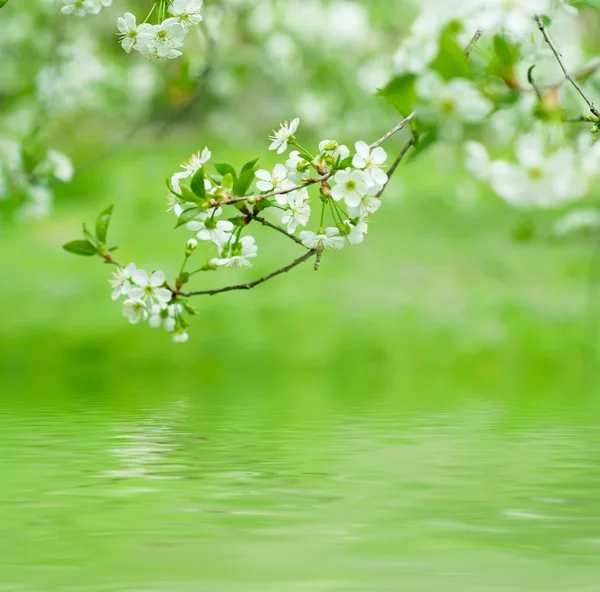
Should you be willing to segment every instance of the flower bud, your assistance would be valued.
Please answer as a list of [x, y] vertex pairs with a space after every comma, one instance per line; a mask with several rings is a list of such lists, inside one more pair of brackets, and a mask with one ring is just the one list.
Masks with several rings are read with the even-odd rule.
[[187, 249], [190, 251], [192, 251], [196, 249], [198, 245], [198, 241], [196, 239], [192, 238], [187, 241]]

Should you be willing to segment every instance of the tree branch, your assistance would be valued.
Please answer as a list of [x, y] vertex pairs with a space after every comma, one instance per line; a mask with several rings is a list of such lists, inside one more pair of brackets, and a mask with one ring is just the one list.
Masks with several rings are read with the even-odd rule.
[[[303, 183], [287, 189], [280, 189], [267, 193], [241, 197], [233, 197], [223, 200], [214, 200], [209, 201], [209, 208], [213, 208], [236, 203], [247, 201], [254, 203], [273, 197], [290, 193], [313, 185], [317, 183], [321, 183], [331, 178], [332, 173], [327, 173], [318, 177], [306, 179]], [[386, 141], [409, 124], [412, 119], [417, 115], [415, 111], [407, 117], [370, 146], [371, 149], [377, 148]]]
[[416, 116], [416, 112], [413, 111], [412, 113], [378, 140], [371, 145], [370, 148], [373, 149], [378, 147], [390, 138], [399, 131], [408, 125], [412, 119]]
[[387, 172], [388, 177], [387, 181], [380, 191], [377, 193], [376, 197], [380, 198], [384, 192], [399, 165], [412, 146], [414, 146], [416, 142], [415, 138], [413, 136], [405, 145], [402, 149], [398, 156]]
[[478, 29], [464, 51], [465, 56], [467, 59], [470, 55], [473, 49], [483, 34], [483, 31]]
[[286, 231], [284, 228], [274, 224], [263, 218], [253, 213], [248, 212], [248, 215], [254, 220], [255, 220], [263, 225], [275, 230], [289, 238], [298, 244], [304, 246], [301, 240], [292, 234]]
[[177, 295], [187, 297], [203, 295], [210, 295], [210, 296], [231, 291], [245, 290], [249, 290], [259, 285], [284, 273], [288, 272], [292, 269], [305, 262], [319, 252], [317, 249], [311, 249], [302, 256], [296, 259], [286, 266], [279, 269], [252, 282], [235, 285], [212, 290], [187, 292], [188, 293], [178, 292]]
[[569, 72], [562, 59], [562, 55], [559, 51], [550, 37], [544, 24], [543, 19], [539, 14], [535, 16], [538, 27], [556, 58], [566, 78], [573, 86], [585, 101], [593, 115], [598, 119], [600, 119], [600, 113], [575, 79]]

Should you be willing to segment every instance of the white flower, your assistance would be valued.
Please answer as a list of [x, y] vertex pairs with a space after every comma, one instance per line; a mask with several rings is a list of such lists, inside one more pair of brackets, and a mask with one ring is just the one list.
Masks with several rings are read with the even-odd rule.
[[366, 195], [362, 197], [360, 204], [357, 207], [348, 207], [348, 214], [353, 218], [358, 218], [362, 220], [366, 218], [377, 211], [381, 205], [381, 200], [377, 197], [379, 193], [383, 188], [382, 186], [376, 185], [370, 187]]
[[282, 188], [282, 186], [287, 179], [288, 170], [284, 164], [277, 164], [274, 168], [272, 174], [263, 169], [260, 169], [255, 172], [255, 176], [259, 179], [256, 184], [257, 189], [262, 192], [268, 192], [278, 188]]
[[169, 12], [176, 17], [186, 32], [199, 23], [203, 20], [202, 14], [203, 6], [203, 0], [174, 0], [170, 7]]
[[285, 165], [288, 171], [288, 179], [296, 183], [299, 182], [309, 169], [310, 165], [305, 159], [301, 157], [299, 151], [292, 151]]
[[388, 181], [388, 177], [386, 173], [381, 167], [387, 159], [387, 155], [384, 149], [380, 147], [371, 150], [370, 146], [363, 141], [360, 141], [355, 144], [356, 154], [353, 159], [353, 167], [365, 170], [369, 184], [385, 185]]
[[128, 294], [132, 284], [132, 278], [133, 274], [136, 270], [136, 267], [134, 263], [130, 263], [126, 268], [120, 267], [113, 274], [114, 279], [109, 280], [109, 284], [114, 288], [111, 296], [113, 301], [117, 300], [120, 296]]
[[319, 148], [320, 152], [324, 152], [331, 155], [336, 162], [338, 159], [341, 161], [346, 159], [350, 155], [350, 151], [346, 145], [340, 145], [335, 141], [328, 140], [324, 140], [319, 143]]
[[252, 263], [248, 260], [257, 256], [258, 247], [256, 246], [254, 237], [248, 235], [241, 238], [237, 243], [232, 246], [226, 247], [226, 251], [231, 251], [226, 256], [212, 259], [211, 264], [219, 267], [240, 268], [247, 269], [252, 267]]
[[177, 303], [166, 306], [165, 308], [155, 304], [151, 307], [150, 314], [148, 321], [151, 328], [158, 328], [162, 325], [169, 332], [174, 332], [177, 324], [177, 318], [180, 317], [183, 311], [183, 305]]
[[[184, 170], [173, 174], [171, 178], [171, 185], [176, 192], [181, 193], [180, 180], [193, 177], [200, 168], [210, 160], [212, 154], [208, 147], [205, 147], [201, 152], [199, 151], [191, 156], [188, 160], [184, 162], [180, 165]], [[204, 184], [207, 191], [211, 189], [211, 185], [209, 180], [204, 178]]]
[[470, 174], [480, 181], [488, 181], [491, 173], [491, 163], [489, 154], [486, 148], [478, 142], [470, 141], [465, 144], [465, 149], [467, 153], [466, 167]]
[[123, 15], [125, 16], [117, 18], [117, 28], [121, 37], [121, 46], [128, 54], [136, 45], [139, 33], [143, 33], [150, 34], [153, 26], [145, 23], [138, 27], [136, 24], [136, 17], [132, 13], [128, 12]]
[[88, 14], [98, 14], [102, 8], [102, 4], [107, 5], [107, 4], [102, 3], [98, 0], [63, 0], [64, 5], [61, 9], [61, 12], [66, 15], [72, 14], [76, 16], [82, 17]]
[[196, 220], [190, 222], [185, 226], [190, 230], [197, 233], [198, 240], [214, 242], [217, 246], [221, 247], [228, 241], [230, 232], [234, 229], [233, 223], [226, 220], [215, 220], [219, 212], [209, 213], [207, 212], [198, 216]]
[[462, 135], [461, 122], [475, 123], [481, 121], [491, 112], [493, 105], [487, 98], [483, 96], [471, 81], [459, 77], [445, 82], [437, 72], [430, 71], [417, 79], [415, 89], [421, 103], [418, 107], [419, 114], [426, 122], [443, 124], [447, 131], [447, 135], [455, 137]]
[[338, 171], [334, 177], [335, 185], [332, 190], [332, 198], [337, 201], [344, 200], [348, 207], [355, 207], [360, 205], [363, 196], [367, 195], [368, 189], [368, 183], [364, 172], [359, 170], [355, 170], [351, 172], [345, 170]]
[[289, 209], [283, 212], [282, 219], [282, 223], [286, 225], [289, 233], [293, 233], [296, 229], [298, 225], [305, 226], [308, 222], [311, 212], [310, 206], [307, 202], [309, 197], [307, 189], [303, 187], [303, 189], [289, 193], [289, 199], [287, 204]]
[[594, 230], [600, 227], [600, 212], [592, 209], [579, 209], [570, 212], [556, 221], [553, 227], [554, 234], [560, 237], [577, 232]]
[[363, 242], [364, 238], [368, 231], [368, 225], [363, 221], [358, 221], [356, 225], [355, 225], [347, 219], [344, 224], [348, 229], [349, 231], [346, 237], [350, 245], [357, 245]]
[[164, 272], [156, 271], [150, 275], [144, 270], [136, 269], [132, 275], [133, 284], [137, 285], [129, 290], [129, 297], [134, 300], [141, 300], [148, 308], [155, 304], [164, 307], [169, 303], [172, 298], [172, 294], [170, 290], [162, 287], [165, 282], [165, 277]]
[[135, 48], [147, 57], [155, 59], [173, 59], [183, 54], [176, 48], [183, 46], [183, 40], [185, 36], [185, 32], [183, 26], [174, 18], [168, 18], [159, 25], [153, 25], [150, 29], [138, 30], [137, 41]]
[[173, 333], [172, 340], [173, 342], [178, 344], [182, 344], [187, 342], [189, 338], [189, 334], [185, 331], [181, 331], [174, 334]]
[[148, 317], [148, 311], [143, 301], [138, 298], [131, 297], [123, 302], [122, 314], [133, 324], [138, 324], [143, 320], [145, 321]]
[[495, 192], [511, 204], [516, 206], [549, 208], [583, 197], [587, 188], [587, 180], [578, 168], [576, 154], [573, 150], [566, 148], [548, 154], [543, 138], [534, 132], [520, 138], [515, 147], [518, 164], [501, 161], [491, 162], [490, 183]]
[[533, 17], [538, 14], [548, 14], [552, 8], [552, 0], [480, 0], [481, 9], [473, 20], [474, 24], [485, 31], [502, 31], [517, 40], [534, 31], [534, 25]]
[[289, 123], [286, 121], [282, 124], [279, 130], [274, 131], [274, 135], [269, 137], [272, 142], [268, 150], [277, 150], [277, 154], [281, 154], [287, 150], [288, 143], [293, 137], [298, 128], [300, 122], [300, 118], [295, 118]]
[[35, 175], [39, 177], [42, 176], [51, 176], [66, 183], [72, 179], [74, 172], [74, 168], [72, 162], [69, 157], [62, 153], [54, 150], [47, 150], [46, 159], [39, 163], [35, 169]]
[[311, 231], [302, 231], [299, 236], [304, 246], [310, 249], [318, 249], [325, 250], [330, 248], [337, 250], [343, 249], [345, 245], [345, 240], [341, 235], [339, 229], [335, 227], [327, 227], [324, 232], [315, 233]]

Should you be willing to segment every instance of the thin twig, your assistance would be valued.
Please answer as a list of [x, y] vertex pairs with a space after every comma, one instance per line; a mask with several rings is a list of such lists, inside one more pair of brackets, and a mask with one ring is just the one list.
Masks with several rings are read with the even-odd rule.
[[539, 29], [544, 37], [545, 40], [551, 49], [557, 60], [566, 78], [573, 86], [585, 101], [593, 115], [600, 120], [600, 113], [575, 79], [568, 71], [563, 61], [561, 54], [550, 37], [544, 24], [543, 19], [539, 14], [535, 16]]
[[188, 297], [203, 295], [216, 295], [225, 292], [243, 290], [249, 290], [259, 285], [284, 273], [288, 272], [292, 269], [303, 263], [319, 252], [318, 250], [312, 249], [302, 256], [296, 259], [286, 266], [279, 269], [252, 282], [235, 285], [212, 290], [188, 292], [187, 293], [179, 292], [178, 295]]
[[301, 240], [292, 234], [288, 232], [283, 228], [270, 222], [264, 218], [252, 213], [248, 213], [250, 217], [263, 225], [275, 230], [279, 232], [295, 242], [300, 245], [304, 246]]
[[[331, 178], [332, 172], [313, 178], [306, 179], [303, 183], [287, 189], [278, 189], [268, 193], [241, 197], [233, 197], [223, 200], [213, 200], [209, 202], [209, 207], [213, 208], [236, 203], [247, 201], [254, 203], [273, 197], [280, 195], [284, 195], [313, 185], [317, 183], [321, 183]], [[416, 112], [413, 112], [369, 147], [373, 149], [378, 147], [408, 125], [412, 119], [416, 116]]]
[[378, 147], [385, 142], [395, 134], [399, 131], [403, 129], [416, 116], [416, 112], [413, 111], [412, 113], [378, 140], [371, 145], [370, 148], [373, 149]]
[[381, 190], [377, 193], [376, 197], [380, 198], [384, 192], [399, 165], [402, 161], [407, 153], [410, 149], [416, 142], [415, 137], [412, 137], [405, 145], [387, 172], [388, 178], [387, 182], [384, 185]]
[[465, 57], [469, 57], [473, 49], [483, 34], [483, 31], [479, 30], [477, 30], [473, 37], [467, 46], [464, 51]]

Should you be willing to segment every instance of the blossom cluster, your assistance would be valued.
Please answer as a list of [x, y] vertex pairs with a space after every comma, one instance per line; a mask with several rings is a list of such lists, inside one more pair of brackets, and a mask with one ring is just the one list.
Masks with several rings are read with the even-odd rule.
[[[327, 139], [320, 142], [315, 157], [297, 145], [295, 136], [300, 120], [296, 118], [273, 133], [269, 149], [283, 155], [292, 146], [299, 149], [290, 151], [285, 163], [276, 164], [272, 170], [260, 169], [254, 171], [257, 193], [247, 199], [250, 204], [261, 203], [262, 211], [268, 208], [278, 212], [279, 221], [289, 234], [295, 234], [300, 227], [299, 239], [307, 249], [341, 249], [347, 245], [356, 245], [362, 242], [368, 230], [369, 217], [381, 206], [379, 196], [388, 179], [383, 167], [387, 158], [385, 150], [379, 146], [372, 148], [364, 141], [356, 142], [354, 154], [346, 145]], [[186, 227], [195, 234], [195, 240], [211, 244], [217, 254], [207, 263], [211, 268], [228, 267], [250, 268], [258, 251], [254, 237], [249, 235], [242, 236], [245, 226], [243, 220], [219, 219], [225, 209], [218, 206], [218, 201], [228, 194], [228, 188], [223, 185], [223, 178], [204, 176], [205, 195], [216, 199], [217, 206], [203, 211], [185, 200], [184, 193], [191, 194], [188, 188], [183, 189], [183, 182], [192, 178], [206, 165], [211, 157], [210, 149], [206, 148], [181, 165], [184, 170], [176, 173], [170, 178], [168, 200], [169, 208], [179, 217], [190, 211], [195, 214], [193, 219], [186, 219]], [[313, 211], [321, 208], [320, 223], [314, 230], [306, 229]], [[320, 180], [320, 194], [311, 198], [309, 187], [318, 183], [310, 176], [312, 171]]]
[[174, 0], [168, 3], [167, 11], [171, 16], [156, 24], [143, 23], [137, 24], [135, 15], [129, 12], [118, 19], [117, 25], [123, 49], [128, 53], [133, 49], [151, 59], [173, 59], [183, 54], [179, 50], [183, 45], [186, 34], [203, 20], [203, 0]]
[[183, 317], [184, 306], [180, 303], [172, 302], [173, 296], [171, 290], [166, 287], [166, 278], [164, 273], [160, 271], [155, 271], [151, 273], [141, 269], [137, 269], [135, 263], [131, 263], [125, 267], [119, 267], [109, 282], [113, 289], [111, 298], [116, 301], [123, 297], [123, 315], [133, 324], [138, 324], [146, 320], [152, 329], [162, 327], [171, 334], [174, 343], [183, 343], [188, 340], [187, 323]]
[[[196, 312], [187, 302], [187, 298], [198, 293], [182, 291], [195, 274], [227, 268], [249, 269], [258, 252], [255, 236], [245, 233], [250, 223], [257, 222], [277, 230], [307, 250], [293, 265], [324, 252], [362, 243], [367, 233], [370, 217], [381, 205], [380, 197], [389, 179], [384, 167], [388, 155], [380, 145], [385, 138], [371, 145], [359, 140], [351, 151], [346, 145], [327, 139], [320, 142], [316, 154], [312, 155], [297, 143], [296, 134], [300, 122], [297, 117], [272, 134], [269, 149], [287, 157], [270, 170], [259, 168], [256, 160], [245, 164], [239, 173], [229, 164], [215, 164], [216, 174], [210, 174], [207, 169], [212, 156], [208, 147], [194, 154], [168, 180], [168, 211], [173, 211], [177, 219], [176, 227], [184, 226], [194, 235], [186, 240], [183, 264], [174, 282], [169, 285], [163, 272], [138, 269], [134, 263], [123, 266], [114, 261], [107, 245], [107, 232], [112, 212], [112, 206], [100, 214], [97, 221], [95, 238], [84, 226], [84, 239], [64, 244], [65, 251], [84, 256], [100, 255], [106, 262], [118, 266], [110, 282], [113, 300], [123, 299], [122, 313], [133, 325], [146, 321], [153, 327], [163, 327], [173, 335], [173, 341], [180, 343], [188, 340], [186, 316]], [[201, 266], [191, 271], [187, 267], [201, 242], [213, 251]], [[311, 231], [307, 228], [313, 211], [321, 209], [318, 222]], [[271, 211], [282, 227], [261, 217]], [[289, 269], [284, 267], [272, 276]], [[319, 189], [311, 196], [311, 188]]]
[[[121, 45], [127, 53], [136, 50], [149, 59], [173, 59], [182, 55], [179, 49], [183, 46], [185, 35], [203, 20], [203, 0], [155, 0], [150, 11], [143, 22], [138, 25], [136, 16], [132, 12], [127, 12], [117, 20], [117, 27]], [[98, 14], [102, 8], [112, 4], [112, 0], [63, 0], [64, 4], [61, 10], [64, 14], [71, 14], [82, 17], [88, 14]], [[148, 22], [155, 13], [159, 21], [153, 24]]]
[[53, 201], [52, 183], [56, 181], [67, 182], [71, 180], [74, 170], [70, 159], [62, 153], [56, 150], [41, 148], [32, 149], [29, 142], [19, 142], [12, 139], [0, 137], [0, 218], [3, 214], [26, 218], [38, 218], [47, 216]]

